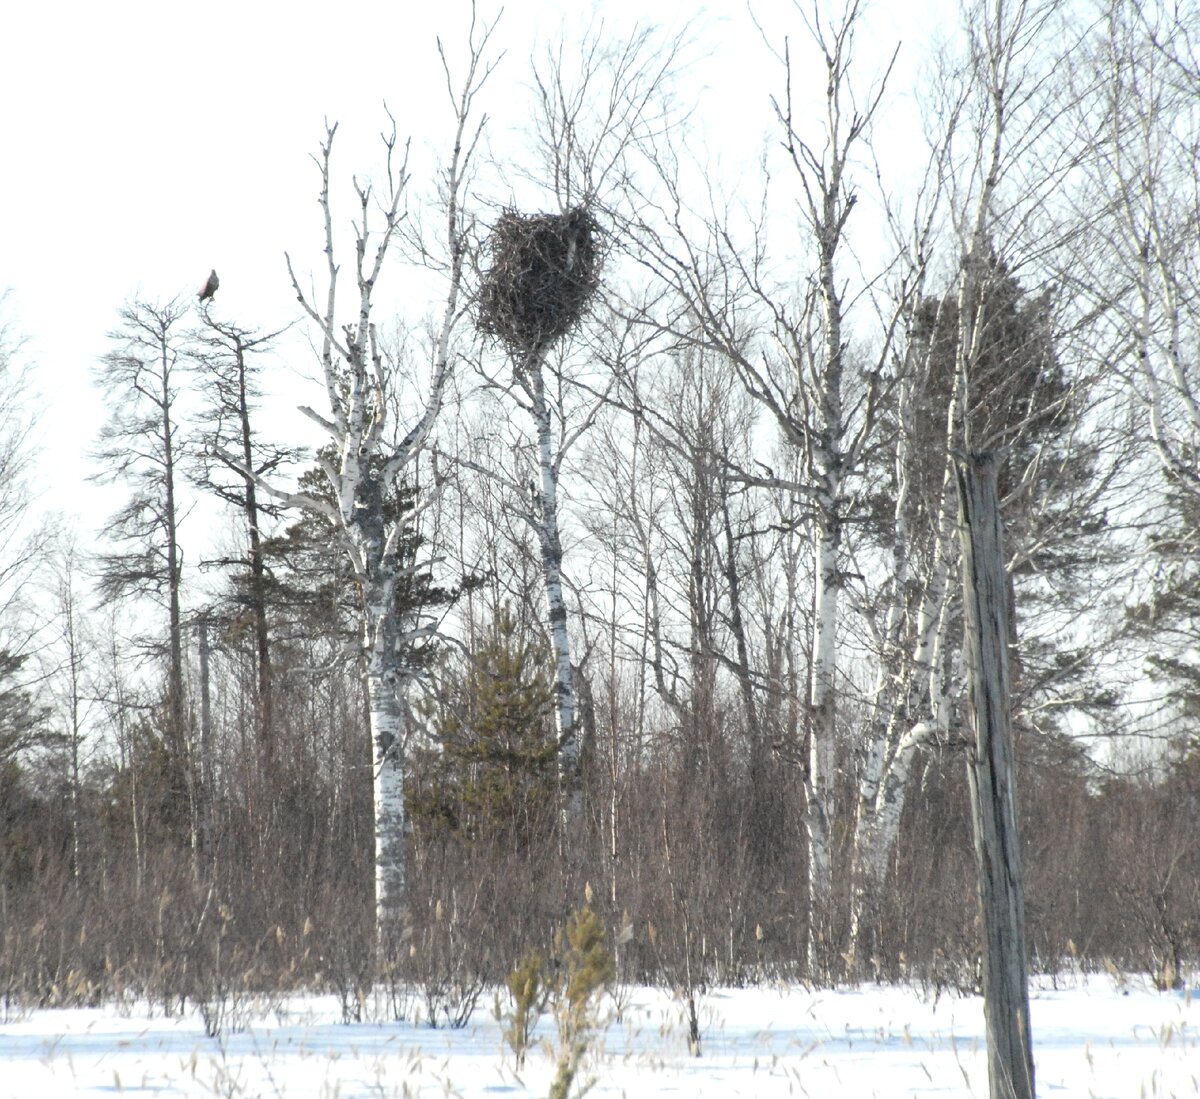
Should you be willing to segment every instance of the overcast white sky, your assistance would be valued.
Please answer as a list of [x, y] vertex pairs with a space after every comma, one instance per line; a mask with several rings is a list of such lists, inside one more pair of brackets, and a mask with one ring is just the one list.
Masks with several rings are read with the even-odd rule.
[[[306, 269], [321, 259], [313, 154], [326, 118], [340, 121], [337, 167], [343, 175], [375, 169], [385, 100], [413, 142], [415, 185], [428, 180], [438, 139], [448, 131], [445, 87], [434, 44], [441, 34], [453, 59], [461, 58], [468, 0], [313, 3], [215, 0], [184, 5], [173, 0], [32, 0], [6, 5], [0, 21], [0, 291], [10, 291], [3, 315], [24, 338], [46, 403], [44, 440], [51, 459], [48, 492], [91, 526], [99, 516], [81, 487], [88, 449], [107, 414], [90, 380], [122, 303], [137, 296], [154, 302], [196, 292], [212, 266], [220, 272], [219, 315], [259, 329], [283, 326], [297, 315], [283, 260], [285, 249]], [[742, 0], [714, 0], [700, 7], [671, 0], [602, 0], [568, 18], [567, 31], [597, 16], [616, 29], [640, 23], [675, 28], [696, 15], [691, 69], [680, 90], [697, 104], [696, 142], [712, 155], [748, 165], [772, 128], [767, 94], [781, 89], [782, 76]], [[564, 17], [552, 0], [509, 0], [497, 36], [507, 53], [486, 97], [495, 154], [520, 157], [520, 125], [528, 116], [528, 57], [563, 29]], [[915, 21], [910, 4], [877, 0], [870, 16], [876, 31], [861, 47], [882, 57], [904, 36], [906, 64], [916, 64], [934, 20]], [[804, 37], [791, 0], [757, 0], [754, 12], [773, 39]], [[276, 388], [294, 391], [313, 364], [305, 360], [280, 365]], [[896, 110], [911, 109], [911, 100], [899, 95]], [[480, 1], [481, 18], [499, 10]], [[920, 2], [925, 13], [950, 7]], [[282, 428], [294, 436], [298, 420]]]

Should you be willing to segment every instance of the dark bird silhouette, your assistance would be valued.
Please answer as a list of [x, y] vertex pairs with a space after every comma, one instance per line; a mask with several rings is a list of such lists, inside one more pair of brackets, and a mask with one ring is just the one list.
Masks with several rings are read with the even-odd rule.
[[201, 303], [206, 301], [212, 299], [220, 285], [218, 276], [215, 269], [211, 271], [198, 296]]

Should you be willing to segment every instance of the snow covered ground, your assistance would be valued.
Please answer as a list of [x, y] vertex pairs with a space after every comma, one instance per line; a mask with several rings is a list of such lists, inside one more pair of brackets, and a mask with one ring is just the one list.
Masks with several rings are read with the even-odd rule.
[[[519, 1075], [489, 1006], [482, 999], [468, 1027], [460, 1030], [436, 1030], [413, 1024], [373, 1023], [341, 1025], [338, 1005], [330, 998], [304, 997], [278, 1004], [238, 1005], [243, 1031], [209, 1039], [198, 1015], [167, 1019], [146, 1009], [46, 1010], [0, 1025], [0, 1096], [18, 1099], [114, 1095], [348, 1099], [423, 1096], [501, 1097], [546, 1096], [554, 1067], [549, 1050], [533, 1049]], [[612, 1009], [581, 1081], [595, 1080], [590, 1096], [766, 1097], [987, 1096], [980, 1000], [943, 996], [936, 1003], [907, 988], [869, 988], [814, 992], [788, 987], [710, 991], [699, 1003], [704, 1056], [689, 1058], [682, 1005], [663, 992], [641, 989], [622, 994], [619, 1017]], [[1038, 988], [1032, 999], [1038, 1094], [1044, 1097], [1139, 1097], [1200, 1095], [1200, 995], [1157, 993], [1140, 982], [1093, 978], [1068, 989]], [[543, 1019], [538, 1036], [552, 1043], [554, 1023]]]

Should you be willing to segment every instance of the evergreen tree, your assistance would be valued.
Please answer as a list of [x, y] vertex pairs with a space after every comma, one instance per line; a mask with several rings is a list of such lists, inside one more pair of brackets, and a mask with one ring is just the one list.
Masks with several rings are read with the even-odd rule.
[[472, 655], [462, 680], [448, 684], [434, 718], [435, 744], [416, 754], [407, 800], [415, 827], [427, 833], [445, 832], [467, 839], [502, 838], [522, 848], [553, 823], [557, 792], [558, 743], [554, 723], [554, 668], [543, 640], [522, 636], [512, 613], [501, 609], [485, 640]]
[[43, 742], [46, 736], [47, 708], [38, 704], [22, 680], [21, 671], [28, 657], [0, 648], [0, 766], [15, 762], [24, 751]]
[[[262, 584], [267, 605], [278, 620], [277, 632], [281, 646], [323, 638], [349, 655], [357, 652], [360, 641], [358, 580], [338, 541], [333, 521], [316, 511], [304, 511], [278, 535], [263, 539], [264, 574]], [[383, 508], [385, 521], [396, 524], [401, 533], [397, 540], [400, 573], [394, 591], [395, 609], [402, 622], [426, 615], [453, 602], [460, 589], [437, 585], [428, 561], [420, 557], [426, 540], [411, 518], [420, 492], [416, 486], [401, 483], [386, 490]], [[333, 494], [320, 463], [333, 459], [330, 447], [317, 454], [317, 464], [303, 473], [298, 482], [299, 493], [332, 504]], [[409, 638], [401, 655], [401, 665], [407, 672], [427, 669], [436, 654], [436, 644], [428, 637]], [[235, 577], [233, 601], [242, 599], [242, 581]], [[379, 474], [382, 460], [373, 463], [373, 472]]]
[[1185, 735], [1195, 751], [1200, 749], [1200, 663], [1196, 655], [1200, 648], [1200, 499], [1193, 486], [1169, 468], [1164, 473], [1167, 483], [1165, 514], [1149, 538], [1156, 563], [1150, 597], [1129, 610], [1132, 627], [1143, 637], [1151, 651], [1147, 657], [1152, 675], [1166, 685], [1186, 726]]
[[[953, 446], [952, 412], [957, 403], [975, 449], [997, 451], [1001, 459], [998, 487], [1008, 546], [1014, 695], [1019, 706], [1069, 693], [1082, 708], [1099, 711], [1111, 704], [1111, 693], [1095, 680], [1093, 663], [1036, 630], [1021, 628], [1052, 608], [1084, 570], [1095, 568], [1106, 529], [1105, 513], [1096, 505], [1097, 454], [1079, 430], [1080, 398], [1057, 351], [1054, 329], [1054, 303], [1050, 293], [1029, 294], [995, 253], [990, 253], [974, 304], [976, 343], [970, 379], [955, 378], [956, 348], [962, 328], [956, 294], [926, 298], [918, 305], [911, 328], [912, 358], [921, 365], [909, 427], [919, 444], [906, 448], [906, 468], [892, 473], [910, 479], [916, 490], [906, 493], [912, 559], [923, 564], [912, 575], [925, 575], [934, 555], [939, 510], [942, 505], [948, 447]], [[878, 499], [877, 515], [888, 522], [896, 488], [894, 480]], [[923, 590], [915, 585], [906, 594], [909, 616], [914, 615]]]

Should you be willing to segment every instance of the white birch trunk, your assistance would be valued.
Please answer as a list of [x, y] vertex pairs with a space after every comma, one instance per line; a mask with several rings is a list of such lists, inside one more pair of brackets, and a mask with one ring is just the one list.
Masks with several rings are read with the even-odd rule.
[[853, 856], [853, 887], [847, 963], [852, 972], [860, 960], [861, 949], [868, 933], [878, 929], [883, 888], [889, 863], [898, 839], [901, 819], [906, 802], [907, 782], [918, 749], [931, 738], [934, 728], [928, 723], [919, 723], [911, 728], [890, 750], [886, 763], [870, 782], [864, 784], [859, 814], [856, 823]]
[[374, 638], [363, 638], [369, 647], [366, 680], [372, 748], [375, 848], [375, 876], [374, 880], [376, 923], [381, 933], [402, 923], [406, 913], [406, 853], [408, 832], [404, 798], [405, 762], [405, 733], [398, 679], [387, 649], [395, 644], [395, 631], [387, 627], [387, 611], [375, 618]]
[[820, 536], [816, 546], [816, 574], [814, 628], [809, 696], [808, 765], [806, 820], [809, 862], [810, 928], [808, 946], [808, 967], [811, 977], [826, 977], [830, 962], [830, 933], [833, 897], [833, 856], [832, 845], [836, 760], [835, 723], [836, 716], [835, 691], [840, 574], [838, 558], [839, 534], [836, 515], [822, 516]]
[[579, 774], [580, 749], [576, 726], [576, 703], [566, 603], [562, 583], [562, 551], [558, 523], [557, 474], [551, 413], [545, 395], [541, 355], [533, 355], [528, 366], [527, 387], [536, 428], [540, 482], [535, 523], [539, 544], [550, 637], [555, 668], [556, 723], [559, 746], [559, 774], [564, 822], [576, 819], [581, 809]]
[[[934, 568], [921, 599], [913, 648], [896, 690], [886, 689], [891, 672], [885, 661], [875, 697], [886, 708], [887, 720], [876, 723], [860, 786], [851, 861], [852, 888], [850, 926], [847, 960], [851, 972], [859, 962], [865, 933], [877, 927], [886, 870], [899, 835], [899, 827], [906, 800], [907, 782], [917, 750], [939, 733], [948, 731], [949, 701], [942, 667], [947, 619], [947, 593], [952, 537], [949, 484], [944, 484], [940, 523], [934, 550]], [[898, 628], [896, 609], [903, 600], [898, 590], [889, 613], [889, 628]], [[905, 728], [905, 712], [925, 713], [924, 719]], [[907, 564], [897, 569], [898, 580], [906, 578]]]
[[[869, 741], [860, 782], [851, 859], [851, 914], [846, 958], [848, 975], [854, 976], [858, 963], [864, 928], [878, 928], [879, 894], [889, 854], [878, 849], [879, 798], [890, 756], [894, 758], [893, 745], [902, 691], [896, 682], [904, 674], [894, 666], [903, 643], [901, 636], [909, 579], [910, 533], [908, 526], [911, 487], [910, 468], [915, 424], [913, 362], [911, 356], [898, 390], [899, 433], [895, 461], [897, 492], [893, 510], [894, 520], [892, 554], [891, 598], [883, 631], [878, 673], [873, 696], [877, 717], [868, 724]], [[903, 809], [903, 786], [898, 793]]]
[[412, 619], [402, 620], [397, 605], [397, 584], [403, 568], [395, 549], [402, 530], [386, 518], [388, 477], [364, 471], [353, 492], [355, 521], [345, 532], [356, 541], [354, 557], [359, 564], [363, 597], [362, 636], [372, 752], [375, 844], [375, 898], [376, 925], [382, 941], [401, 927], [407, 915], [406, 868], [408, 833], [405, 805], [406, 747], [403, 694], [410, 674], [404, 667], [403, 647], [418, 624], [419, 608], [412, 608]]
[[843, 403], [844, 348], [842, 335], [843, 315], [835, 265], [841, 234], [850, 209], [842, 190], [841, 176], [844, 160], [835, 148], [828, 184], [821, 191], [820, 202], [811, 202], [813, 228], [818, 242], [822, 337], [819, 360], [811, 364], [815, 400], [818, 410], [816, 430], [810, 434], [810, 468], [816, 487], [817, 522], [814, 532], [814, 619], [809, 691], [809, 729], [806, 822], [808, 838], [810, 921], [808, 949], [809, 973], [815, 978], [826, 978], [831, 972], [833, 885], [833, 821], [836, 808], [836, 690], [839, 601], [842, 584], [840, 561], [843, 479], [847, 456], [842, 447], [845, 430]]
[[[372, 752], [375, 844], [374, 909], [381, 943], [406, 913], [406, 856], [404, 687], [412, 672], [405, 666], [404, 649], [420, 631], [420, 608], [412, 608], [412, 620], [403, 620], [395, 605], [398, 581], [414, 567], [400, 558], [406, 526], [389, 513], [388, 495], [425, 448], [441, 408], [444, 388], [449, 375], [452, 333], [461, 315], [459, 297], [466, 251], [461, 203], [469, 162], [479, 135], [469, 136], [466, 125], [472, 100], [490, 70], [481, 62], [488, 32], [472, 31], [468, 72], [455, 103], [457, 125], [450, 157], [441, 179], [445, 205], [447, 286], [444, 310], [432, 344], [429, 391], [420, 415], [399, 440], [389, 436], [385, 365], [372, 318], [372, 296], [399, 225], [408, 181], [407, 164], [396, 160], [398, 145], [395, 132], [383, 138], [387, 153], [386, 194], [378, 199], [370, 187], [354, 182], [360, 208], [355, 227], [356, 321], [350, 325], [337, 324], [337, 274], [330, 195], [330, 157], [336, 126], [328, 127], [320, 159], [327, 281], [325, 304], [319, 308], [304, 290], [287, 256], [292, 285], [304, 310], [322, 334], [321, 356], [329, 405], [327, 416], [305, 406], [300, 410], [323, 430], [336, 449], [336, 458], [322, 465], [334, 501], [278, 489], [230, 454], [221, 456], [264, 490], [329, 522], [351, 565], [361, 596], [361, 636]], [[371, 223], [378, 210], [384, 223], [378, 231]]]

